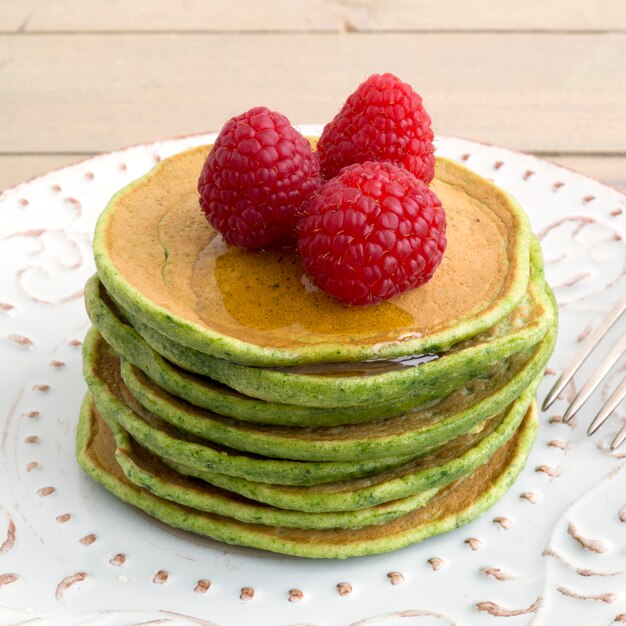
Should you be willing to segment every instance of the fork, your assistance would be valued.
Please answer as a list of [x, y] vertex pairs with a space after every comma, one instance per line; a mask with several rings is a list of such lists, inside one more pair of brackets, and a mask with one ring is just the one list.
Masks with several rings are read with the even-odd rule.
[[[542, 408], [543, 412], [550, 407], [609, 330], [620, 318], [626, 309], [626, 294], [620, 301], [615, 305], [597, 328], [588, 336], [571, 362], [561, 374], [543, 402]], [[626, 350], [626, 333], [624, 333], [574, 397], [563, 416], [563, 422], [567, 423], [575, 416], [612, 367]], [[607, 400], [595, 417], [588, 429], [587, 435], [591, 436], [599, 429], [626, 396], [626, 375]], [[626, 439], [626, 423], [612, 441], [611, 446], [613, 450], [620, 446]]]

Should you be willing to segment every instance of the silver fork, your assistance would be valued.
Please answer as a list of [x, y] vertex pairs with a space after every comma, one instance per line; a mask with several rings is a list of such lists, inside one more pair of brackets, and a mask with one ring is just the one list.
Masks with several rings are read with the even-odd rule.
[[[608, 331], [620, 318], [626, 309], [626, 294], [622, 299], [614, 306], [603, 321], [589, 336], [583, 343], [575, 357], [561, 374], [543, 402], [542, 410], [547, 410], [553, 403]], [[626, 333], [624, 333], [575, 396], [563, 416], [563, 420], [566, 424], [575, 416], [612, 367], [626, 350]], [[590, 436], [595, 433], [626, 396], [626, 374], [623, 379], [600, 410], [586, 432]], [[611, 443], [611, 449], [615, 449], [626, 440], [626, 423]]]

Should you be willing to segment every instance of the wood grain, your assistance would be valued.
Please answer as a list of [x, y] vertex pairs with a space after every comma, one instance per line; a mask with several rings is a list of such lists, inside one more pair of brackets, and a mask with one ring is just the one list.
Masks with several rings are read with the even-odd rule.
[[7, 32], [17, 32], [22, 31], [28, 20], [28, 16], [32, 14], [36, 7], [40, 2], [37, 0], [21, 0], [15, 1], [9, 0], [0, 1], [0, 31]]
[[6, 189], [44, 173], [65, 166], [85, 158], [89, 155], [45, 154], [21, 155], [12, 155], [0, 155], [0, 190]]
[[423, 94], [438, 131], [548, 155], [550, 159], [626, 190], [626, 5], [623, 0], [501, 0], [486, 5], [475, 0], [159, 0], [54, 0], [0, 0], [0, 63], [0, 189], [95, 153], [161, 137], [219, 128], [226, 118], [258, 102], [279, 109], [299, 122], [320, 122], [332, 117], [347, 94], [370, 72], [392, 70], [413, 84]]
[[0, 86], [2, 114], [0, 118], [0, 153], [73, 152], [97, 152], [163, 137], [219, 128], [227, 118], [255, 104], [266, 104], [303, 123], [331, 119], [348, 93], [370, 72], [388, 70], [397, 73], [423, 93], [438, 132], [478, 139], [527, 151], [624, 154], [626, 147], [626, 35], [484, 34], [436, 34], [262, 35], [74, 35], [0, 36]]
[[464, 0], [157, 0], [144, 1], [109, 0], [105, 2], [93, 0], [4, 0], [0, 5], [0, 29], [6, 31], [44, 32], [195, 31], [211, 32], [234, 31], [240, 32], [277, 31], [428, 31], [472, 30], [593, 31], [626, 30], [626, 14], [623, 0], [500, 0], [488, 3]]

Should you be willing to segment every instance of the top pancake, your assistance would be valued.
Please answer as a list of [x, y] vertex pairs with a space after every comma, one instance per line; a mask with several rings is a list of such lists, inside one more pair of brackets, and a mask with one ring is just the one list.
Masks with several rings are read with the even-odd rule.
[[529, 227], [523, 211], [509, 195], [468, 169], [445, 159], [438, 159], [432, 187], [446, 208], [448, 246], [441, 265], [429, 283], [373, 307], [347, 307], [309, 284], [297, 256], [289, 252], [250, 252], [227, 246], [219, 234], [209, 226], [198, 205], [196, 184], [208, 147], [204, 146], [171, 157], [114, 196], [101, 216], [96, 227], [94, 250], [99, 276], [112, 295], [146, 323], [180, 343], [206, 353], [240, 363], [271, 366], [401, 357], [419, 353], [443, 351], [458, 341], [484, 331], [510, 312], [523, 296], [528, 282]]

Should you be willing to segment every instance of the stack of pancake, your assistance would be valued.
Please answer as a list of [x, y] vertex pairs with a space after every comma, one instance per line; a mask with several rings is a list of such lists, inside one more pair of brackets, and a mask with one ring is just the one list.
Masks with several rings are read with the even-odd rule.
[[173, 156], [114, 196], [98, 221], [93, 245], [98, 273], [86, 284], [86, 304], [93, 326], [84, 342], [84, 371], [89, 390], [83, 404], [77, 438], [78, 459], [85, 471], [120, 498], [171, 525], [225, 542], [306, 557], [339, 558], [389, 551], [457, 527], [479, 516], [507, 491], [523, 467], [537, 430], [535, 393], [555, 341], [557, 313], [552, 293], [544, 281], [541, 252], [519, 204], [491, 183], [452, 161], [438, 158], [433, 188], [446, 208], [448, 245], [442, 264], [429, 283], [375, 307], [346, 307], [311, 285], [292, 251], [251, 253], [227, 246], [199, 211], [196, 184], [207, 146]]

